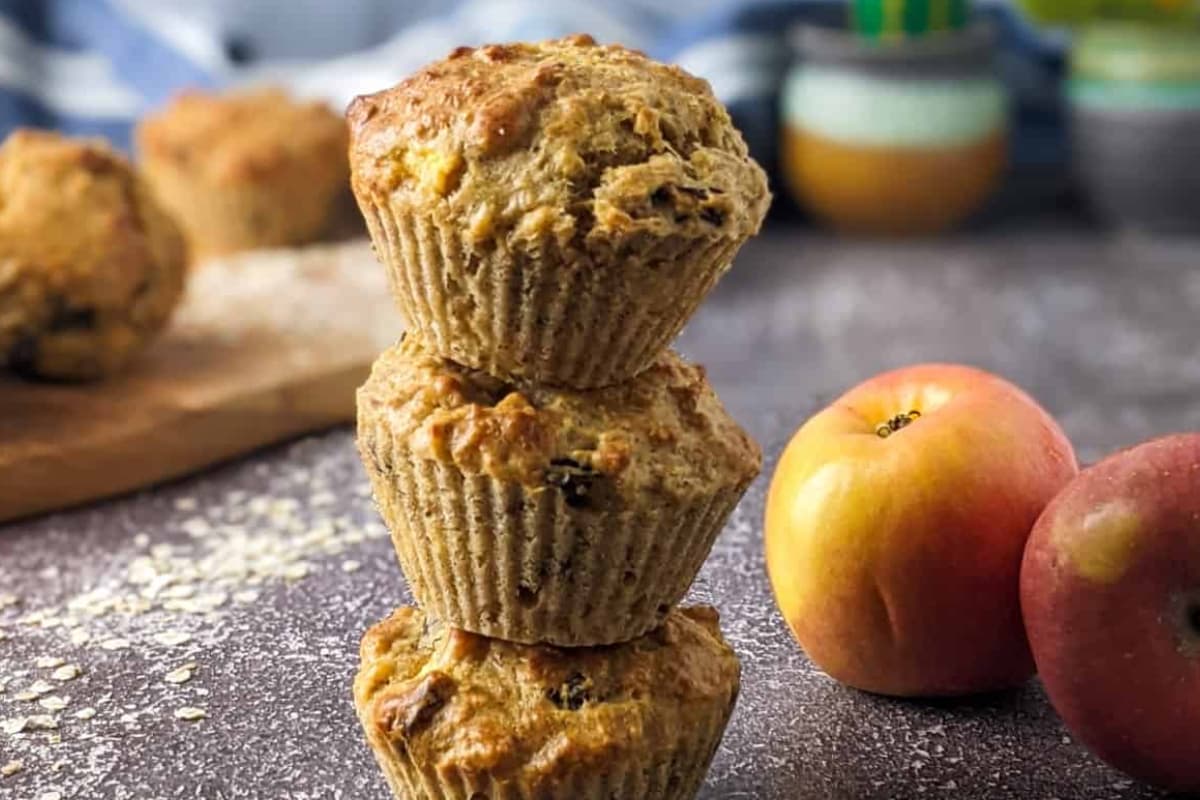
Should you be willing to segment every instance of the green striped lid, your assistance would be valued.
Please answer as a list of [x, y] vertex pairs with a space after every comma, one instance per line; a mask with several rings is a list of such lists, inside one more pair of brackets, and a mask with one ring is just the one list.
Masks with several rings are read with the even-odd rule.
[[1019, 6], [1037, 22], [1049, 25], [1078, 25], [1097, 20], [1138, 20], [1172, 24], [1190, 24], [1200, 20], [1200, 0], [1019, 0]]
[[963, 29], [967, 23], [968, 0], [852, 0], [852, 28], [861, 34], [875, 38], [891, 38], [922, 35], [928, 33]]

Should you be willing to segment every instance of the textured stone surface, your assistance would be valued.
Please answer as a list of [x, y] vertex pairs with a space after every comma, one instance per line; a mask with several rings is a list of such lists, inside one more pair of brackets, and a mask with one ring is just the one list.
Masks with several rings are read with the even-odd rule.
[[[374, 518], [348, 431], [308, 439], [164, 488], [88, 509], [0, 527], [0, 721], [47, 711], [14, 695], [53, 669], [35, 666], [39, 655], [79, 664], [84, 673], [51, 693], [71, 697], [67, 708], [56, 713], [60, 744], [44, 731], [0, 736], [0, 764], [21, 760], [23, 769], [0, 780], [0, 798], [29, 799], [60, 790], [63, 798], [386, 798], [388, 793], [364, 745], [349, 702], [361, 630], [410, 598]], [[789, 433], [823, 400], [884, 367], [925, 359], [965, 360], [1002, 372], [1028, 388], [1062, 420], [1086, 460], [1122, 444], [1174, 429], [1200, 428], [1200, 360], [1196, 349], [1200, 270], [1191, 243], [1103, 242], [1088, 233], [985, 233], [934, 244], [847, 243], [814, 237], [772, 235], [752, 246], [683, 336], [681, 348], [704, 362], [731, 411], [765, 444], [769, 468]], [[957, 703], [894, 702], [841, 688], [810, 667], [775, 614], [761, 563], [761, 514], [766, 478], [758, 480], [714, 550], [692, 593], [722, 610], [726, 633], [744, 659], [744, 693], [702, 797], [780, 800], [917, 797], [1104, 800], [1158, 795], [1097, 763], [1064, 733], [1034, 682], [1022, 691]], [[18, 621], [100, 585], [120, 587], [136, 557], [170, 541], [176, 545], [172, 557], [191, 564], [206, 554], [230, 560], [239, 552], [262, 567], [262, 557], [228, 544], [238, 528], [210, 531], [192, 520], [212, 512], [229, 525], [241, 526], [249, 540], [266, 537], [288, 564], [304, 563], [291, 578], [265, 576], [253, 587], [193, 581], [202, 596], [229, 596], [206, 614], [155, 609], [134, 616], [70, 613], [93, 637], [87, 644], [70, 644], [69, 626], [23, 624]], [[194, 678], [176, 685], [163, 679], [178, 666], [195, 661]], [[174, 630], [192, 637], [167, 647], [155, 635]], [[199, 722], [174, 718], [187, 705], [204, 709]], [[131, 643], [113, 651], [98, 644], [119, 637]], [[72, 714], [90, 705], [96, 717], [78, 721]]]

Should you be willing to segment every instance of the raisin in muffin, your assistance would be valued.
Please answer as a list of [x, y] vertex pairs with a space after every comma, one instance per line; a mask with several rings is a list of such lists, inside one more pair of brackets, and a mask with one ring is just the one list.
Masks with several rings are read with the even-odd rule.
[[747, 239], [758, 230], [770, 200], [765, 175], [749, 156], [743, 139], [705, 81], [619, 46], [600, 46], [585, 36], [540, 43], [461, 48], [388, 90], [359, 98], [350, 106], [352, 185], [402, 312], [438, 354], [499, 376], [584, 388], [615, 384], [646, 368], [673, 339]]
[[181, 297], [187, 258], [184, 237], [125, 159], [99, 141], [73, 140], [51, 132], [17, 130], [0, 146], [0, 364], [24, 375], [62, 380], [94, 379], [116, 372], [161, 331]]
[[627, 643], [607, 647], [567, 649], [505, 642], [439, 626], [412, 608], [402, 608], [367, 632], [361, 647], [361, 666], [354, 685], [355, 704], [369, 743], [396, 796], [410, 800], [608, 800], [619, 797], [643, 800], [683, 800], [697, 794], [737, 698], [740, 668], [736, 655], [721, 637], [716, 611], [707, 607], [676, 609], [657, 630]]
[[392, 533], [399, 560], [416, 598], [435, 615], [458, 628], [513, 641], [577, 645], [607, 644], [634, 638], [658, 624], [687, 591], [731, 511], [761, 467], [760, 449], [728, 415], [709, 386], [702, 370], [665, 351], [649, 368], [625, 384], [598, 390], [558, 390], [542, 386], [520, 388], [428, 353], [413, 334], [380, 356], [358, 396], [359, 447], [381, 512]]
[[137, 128], [136, 141], [141, 165], [158, 196], [183, 224], [196, 258], [200, 259], [249, 249], [299, 245], [327, 238], [337, 232], [353, 209], [347, 156], [348, 132], [344, 120], [322, 103], [296, 101], [276, 88], [223, 94], [189, 91], [178, 96], [162, 110], [144, 119]]

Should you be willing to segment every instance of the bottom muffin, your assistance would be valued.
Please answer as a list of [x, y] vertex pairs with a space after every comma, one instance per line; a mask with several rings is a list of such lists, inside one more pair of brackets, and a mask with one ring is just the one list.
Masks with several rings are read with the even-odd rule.
[[354, 685], [355, 705], [371, 747], [396, 797], [414, 800], [608, 800], [615, 798], [673, 800], [693, 797], [700, 787], [734, 705], [739, 687], [740, 665], [732, 649], [721, 638], [716, 610], [704, 606], [673, 610], [659, 628], [631, 642], [601, 647], [573, 648], [516, 644], [443, 627], [415, 608], [403, 607], [367, 632], [361, 647], [361, 666]]

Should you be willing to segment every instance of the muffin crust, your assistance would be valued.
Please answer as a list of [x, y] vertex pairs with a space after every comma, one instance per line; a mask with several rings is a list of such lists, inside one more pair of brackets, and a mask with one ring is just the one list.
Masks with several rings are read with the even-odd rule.
[[27, 375], [69, 380], [98, 378], [118, 370], [164, 326], [182, 294], [187, 250], [180, 231], [125, 160], [100, 141], [73, 140], [51, 132], [17, 130], [0, 146], [0, 363]]
[[359, 391], [360, 417], [383, 421], [391, 439], [404, 442], [419, 457], [455, 466], [467, 474], [481, 474], [533, 488], [552, 485], [582, 504], [602, 501], [597, 494], [607, 489], [614, 495], [643, 492], [688, 496], [736, 487], [740, 493], [758, 473], [762, 462], [758, 445], [729, 417], [708, 384], [702, 367], [685, 362], [672, 352], [663, 352], [651, 367], [627, 383], [602, 389], [573, 391], [534, 385], [517, 386], [430, 354], [411, 333], [376, 361], [370, 379]]
[[765, 174], [748, 156], [745, 143], [705, 81], [619, 46], [600, 46], [584, 35], [535, 44], [509, 44], [457, 49], [446, 59], [426, 67], [392, 89], [356, 99], [349, 109], [353, 182], [359, 199], [463, 220], [468, 244], [483, 246], [500, 238], [517, 250], [550, 238], [569, 251], [591, 254], [597, 261], [646, 249], [649, 240], [697, 241], [746, 238], [757, 231], [769, 201]]
[[[737, 697], [740, 668], [736, 656], [720, 636], [717, 612], [709, 607], [679, 608], [658, 629], [634, 641], [609, 647], [561, 649], [545, 645], [518, 645], [443, 627], [407, 606], [367, 632], [361, 647], [361, 665], [354, 687], [355, 703], [370, 741], [381, 761], [397, 757], [443, 774], [456, 774], [520, 785], [529, 796], [568, 797], [570, 793], [552, 793], [579, 773], [602, 773], [624, 764], [654, 764], [668, 760], [663, 752], [696, 729], [714, 730], [717, 740]], [[712, 749], [701, 755], [705, 767]]]

